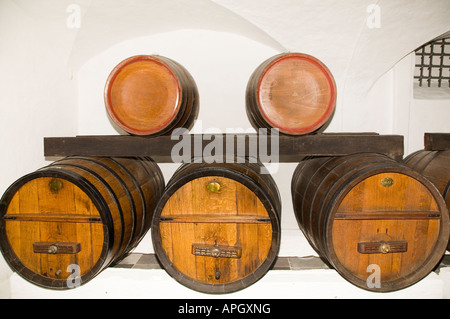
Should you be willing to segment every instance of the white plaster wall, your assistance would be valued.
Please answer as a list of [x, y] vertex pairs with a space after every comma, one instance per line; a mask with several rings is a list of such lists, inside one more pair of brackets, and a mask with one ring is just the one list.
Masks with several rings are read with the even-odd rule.
[[[366, 8], [375, 1], [369, 0], [322, 1], [216, 0], [109, 0], [0, 0], [0, 147], [2, 151], [0, 177], [0, 192], [4, 191], [15, 179], [48, 163], [43, 156], [42, 138], [46, 136], [73, 136], [77, 134], [119, 134], [108, 118], [104, 108], [103, 91], [106, 78], [114, 66], [123, 59], [135, 54], [161, 54], [178, 61], [190, 71], [197, 83], [200, 95], [200, 122], [193, 129], [198, 132], [214, 127], [223, 131], [227, 128], [251, 128], [245, 114], [245, 88], [251, 72], [266, 58], [287, 50], [308, 53], [322, 60], [334, 75], [338, 89], [337, 110], [327, 132], [364, 131], [405, 135], [407, 152], [422, 148], [424, 130], [448, 131], [448, 101], [419, 102], [412, 99], [411, 74], [411, 57], [407, 55], [419, 46], [450, 29], [450, 3], [446, 0], [421, 1], [395, 0], [376, 0], [381, 9], [381, 28], [371, 28], [366, 24], [369, 14]], [[290, 179], [296, 164], [282, 164], [274, 177], [280, 189], [283, 203], [281, 256], [306, 256], [315, 254], [298, 229], [291, 206]], [[35, 287], [12, 274], [4, 260], [0, 257], [0, 297], [54, 297], [55, 293]], [[92, 281], [83, 291], [85, 297], [106, 297], [101, 291], [106, 284], [116, 297], [124, 296], [135, 275], [132, 270], [111, 269], [99, 278], [116, 278]], [[443, 282], [434, 274], [418, 288], [401, 292], [395, 296], [420, 296], [425, 289], [429, 295], [440, 296]], [[197, 295], [157, 273], [153, 274], [138, 287], [158, 285], [160, 279], [175, 295], [189, 298]], [[284, 286], [275, 272], [262, 287], [262, 295], [276, 285], [286, 287], [286, 293], [306, 288], [302, 275], [292, 281], [294, 286]], [[71, 13], [66, 11], [72, 3], [80, 8], [80, 28], [70, 29], [66, 23]], [[366, 296], [364, 292], [344, 284], [338, 284], [339, 296]], [[151, 239], [148, 235], [136, 250], [146, 253], [152, 252]], [[314, 295], [320, 297], [325, 284], [317, 284], [325, 274], [321, 273], [309, 280], [317, 283]], [[168, 181], [177, 164], [162, 164], [162, 169]], [[57, 295], [61, 297], [75, 297], [78, 291]], [[241, 295], [251, 296], [250, 289]]]
[[91, 59], [83, 65], [78, 74], [79, 105], [78, 110], [79, 134], [121, 134], [110, 122], [105, 109], [103, 93], [107, 77], [114, 67], [124, 59], [134, 55], [143, 54], [157, 54], [168, 57], [182, 64], [192, 75], [198, 87], [200, 100], [200, 111], [198, 120], [202, 122], [196, 123], [194, 130], [201, 131], [214, 128], [223, 132], [228, 128], [252, 129], [245, 112], [245, 91], [248, 79], [256, 67], [267, 58], [279, 52], [260, 43], [237, 34], [216, 31], [188, 29], [161, 33], [150, 36], [137, 38], [119, 43]]
[[423, 137], [425, 132], [450, 132], [450, 95], [446, 99], [413, 99], [411, 103], [410, 118], [409, 140], [410, 142], [409, 148], [411, 153], [417, 150], [423, 149]]
[[[43, 155], [43, 136], [72, 135], [77, 132], [76, 121], [77, 98], [76, 83], [69, 77], [67, 64], [69, 54], [76, 33], [65, 27], [65, 10], [68, 2], [60, 1], [44, 1], [37, 5], [37, 1], [15, 1], [1, 0], [0, 5], [0, 146], [1, 151], [0, 188], [1, 194], [16, 179], [47, 164]], [[0, 257], [0, 297], [9, 297], [9, 279], [11, 272], [4, 259]], [[57, 14], [58, 10], [64, 14]]]
[[405, 156], [424, 148], [424, 133], [443, 132], [450, 132], [450, 88], [443, 88], [430, 90], [425, 88], [418, 88], [418, 85], [408, 81], [414, 76], [415, 54], [411, 53], [398, 62], [392, 70], [393, 76], [393, 115], [392, 119], [393, 123], [393, 131], [397, 134], [403, 135], [405, 140]]

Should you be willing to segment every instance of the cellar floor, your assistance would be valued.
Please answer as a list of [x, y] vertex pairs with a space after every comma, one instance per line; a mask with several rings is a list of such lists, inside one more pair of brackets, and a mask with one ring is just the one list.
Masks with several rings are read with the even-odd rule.
[[438, 267], [426, 277], [417, 283], [409, 287], [398, 291], [387, 293], [377, 293], [358, 288], [345, 280], [334, 270], [329, 268], [319, 257], [280, 257], [272, 269], [264, 277], [254, 284], [238, 292], [222, 295], [211, 295], [197, 292], [183, 286], [170, 277], [160, 266], [154, 254], [132, 253], [118, 264], [105, 270], [91, 281], [75, 289], [60, 291], [45, 289], [30, 284], [15, 273], [10, 277], [10, 298], [17, 299], [27, 298], [60, 299], [86, 299], [125, 299], [129, 298], [140, 299], [264, 299], [450, 299], [450, 255], [446, 255]]
[[89, 282], [75, 289], [60, 291], [44, 289], [29, 283], [23, 279], [16, 273], [12, 274], [8, 283], [10, 292], [9, 297], [14, 299], [27, 298], [61, 299], [68, 298], [85, 298], [100, 299], [107, 298], [182, 299], [316, 299], [421, 299], [450, 299], [450, 251], [445, 255], [437, 267], [426, 277], [417, 283], [409, 287], [398, 291], [387, 293], [378, 293], [358, 288], [344, 279], [320, 259], [299, 231], [294, 229], [285, 229], [282, 236], [279, 256], [271, 270], [257, 282], [249, 287], [234, 293], [222, 295], [212, 295], [196, 292], [176, 282], [160, 265], [154, 252], [150, 236], [146, 236], [133, 252], [113, 267], [107, 268]]
[[[320, 258], [315, 256], [309, 256], [307, 257], [279, 257], [276, 261], [272, 269], [275, 270], [301, 270], [324, 269], [329, 269], [328, 265]], [[118, 263], [113, 267], [118, 268], [125, 268], [148, 269], [162, 269], [162, 268], [157, 259], [155, 254], [132, 253]]]
[[[320, 257], [314, 256], [309, 256], [307, 257], [278, 257], [272, 269], [273, 270], [302, 270], [325, 269], [331, 269]], [[155, 254], [132, 253], [113, 266], [117, 268], [153, 269], [162, 269], [162, 267], [158, 261]], [[439, 273], [442, 268], [450, 267], [450, 255], [444, 255], [439, 265], [435, 268], [434, 272]]]

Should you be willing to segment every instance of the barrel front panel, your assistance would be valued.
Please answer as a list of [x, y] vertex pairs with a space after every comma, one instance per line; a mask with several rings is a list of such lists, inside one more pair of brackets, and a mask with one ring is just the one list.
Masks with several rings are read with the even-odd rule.
[[75, 185], [65, 179], [49, 177], [34, 178], [22, 185], [12, 198], [3, 217], [6, 240], [12, 251], [24, 266], [33, 272], [52, 279], [65, 279], [72, 273], [72, 269], [67, 269], [71, 265], [79, 265], [80, 275], [88, 273], [98, 263], [104, 248], [104, 230], [100, 214], [92, 201], [85, 192]]
[[193, 78], [185, 68], [173, 60], [160, 56], [138, 55], [124, 60], [115, 67], [107, 79], [104, 94], [105, 103], [108, 114], [117, 125], [129, 133], [139, 135], [167, 135], [176, 128], [181, 127], [190, 128], [198, 115], [199, 100], [197, 87]]
[[[230, 178], [211, 176], [207, 176], [194, 179], [180, 187], [167, 201], [161, 214], [159, 223], [162, 246], [165, 253], [172, 264], [185, 276], [199, 282], [211, 284], [225, 284], [240, 280], [253, 273], [266, 259], [271, 249], [273, 237], [271, 220], [267, 211], [260, 199], [249, 188]], [[219, 185], [220, 189], [214, 188], [213, 185]]]
[[[425, 185], [410, 176], [398, 173], [380, 173], [367, 178], [355, 185], [345, 196], [331, 217], [328, 227], [331, 235], [328, 240], [331, 259], [335, 267], [354, 282], [367, 289], [367, 280], [372, 273], [372, 266], [376, 265], [379, 270], [381, 289], [399, 288], [403, 285], [412, 284], [407, 278], [416, 276], [422, 272], [430, 271], [441, 256], [434, 252], [441, 249], [438, 245], [442, 246], [443, 238], [441, 207], [437, 203], [435, 197]], [[442, 219], [448, 222], [448, 217]]]
[[311, 56], [299, 53], [283, 53], [264, 61], [254, 72], [248, 82], [246, 93], [246, 106], [247, 114], [251, 123], [255, 128], [264, 127], [274, 127], [279, 129], [282, 133], [295, 135], [306, 134], [316, 131], [330, 119], [334, 111], [336, 99], [336, 87], [334, 79], [331, 73], [323, 63]]
[[173, 73], [162, 64], [155, 61], [140, 61], [138, 62], [130, 63], [123, 67], [119, 73], [115, 77], [111, 90], [111, 104], [115, 108], [110, 110], [119, 123], [125, 123], [127, 129], [142, 131], [156, 131], [161, 129], [168, 125], [178, 110], [179, 105], [180, 93], [178, 82]]
[[308, 61], [300, 58], [288, 58], [274, 65], [266, 71], [260, 82], [258, 94], [259, 100], [259, 106], [266, 120], [275, 127], [280, 127], [286, 130], [296, 130], [300, 126], [306, 129], [319, 126], [325, 122], [326, 116], [331, 114], [327, 110], [330, 104], [332, 87], [329, 84], [329, 79], [323, 76], [322, 70], [315, 65]]

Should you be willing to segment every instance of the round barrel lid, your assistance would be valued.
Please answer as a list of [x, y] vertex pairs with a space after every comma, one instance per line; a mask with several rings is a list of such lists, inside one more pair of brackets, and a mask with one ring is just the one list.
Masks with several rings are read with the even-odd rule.
[[299, 135], [313, 132], [326, 123], [334, 111], [336, 99], [336, 88], [333, 76], [326, 66], [314, 57], [299, 53], [281, 54], [270, 62], [261, 73], [257, 87], [257, 105], [264, 119], [272, 126], [287, 134]]
[[141, 55], [128, 58], [117, 65], [110, 74], [107, 80], [105, 90], [105, 102], [107, 110], [112, 120], [120, 127], [131, 134], [140, 135], [148, 135], [155, 134], [167, 127], [175, 118], [179, 110], [181, 97], [181, 90], [178, 78], [170, 66], [161, 59], [154, 56]]
[[36, 172], [25, 176], [12, 185], [2, 198], [0, 213], [0, 247], [6, 260], [22, 277], [35, 284], [46, 288], [59, 289], [73, 288], [90, 280], [104, 267], [105, 259], [108, 253], [108, 234], [102, 217], [92, 194], [86, 193], [74, 179], [56, 173]]
[[344, 277], [362, 288], [373, 291], [392, 291], [404, 288], [420, 280], [432, 271], [444, 253], [449, 234], [448, 221], [448, 213], [442, 200], [436, 190], [416, 179], [413, 174], [409, 175], [397, 172], [383, 172], [366, 178], [353, 187], [343, 198], [329, 223], [328, 234], [329, 255], [333, 264]]

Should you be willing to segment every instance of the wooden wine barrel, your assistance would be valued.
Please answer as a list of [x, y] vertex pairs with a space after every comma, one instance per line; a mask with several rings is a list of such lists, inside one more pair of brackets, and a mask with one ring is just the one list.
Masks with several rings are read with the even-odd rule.
[[450, 209], [450, 150], [440, 151], [427, 151], [421, 150], [408, 155], [404, 160], [405, 164], [421, 174], [428, 179], [435, 185], [442, 195], [449, 209]]
[[107, 112], [114, 123], [127, 132], [136, 135], [169, 135], [176, 128], [182, 128], [190, 129], [198, 115], [199, 101], [198, 89], [194, 80], [188, 71], [180, 64], [168, 58], [160, 56], [138, 55], [124, 60], [115, 67], [107, 79], [104, 95]]
[[336, 86], [333, 76], [326, 66], [319, 60], [309, 55], [298, 53], [282, 53], [266, 60], [254, 71], [249, 80], [246, 92], [246, 111], [251, 124], [255, 128], [278, 128], [281, 133], [292, 135], [303, 135], [317, 131], [330, 120], [334, 112], [336, 101]]
[[260, 174], [261, 164], [247, 163], [191, 163], [182, 165], [175, 173], [169, 182], [163, 195], [156, 208], [152, 226], [152, 236], [155, 253], [166, 271], [180, 283], [194, 290], [207, 293], [228, 293], [240, 290], [249, 286], [264, 276], [274, 262], [278, 253], [280, 241], [280, 223], [281, 203], [277, 187], [271, 176]]
[[444, 254], [449, 234], [449, 218], [447, 208], [437, 189], [424, 177], [406, 166], [380, 154], [361, 153], [340, 157], [309, 158], [301, 162], [295, 170], [292, 181], [292, 194], [294, 210], [299, 226], [317, 253], [329, 262], [341, 276], [360, 288], [381, 292], [395, 291], [412, 285], [428, 275], [438, 263]]
[[[450, 150], [440, 151], [429, 151], [421, 150], [411, 154], [404, 159], [404, 163], [422, 175], [433, 183], [439, 191], [443, 197], [449, 210], [450, 210]], [[447, 250], [450, 250], [450, 242], [447, 248]]]
[[134, 158], [68, 157], [20, 178], [7, 189], [0, 202], [0, 248], [10, 267], [29, 282], [46, 288], [57, 289], [73, 288], [89, 281], [107, 267], [124, 257], [135, 247], [150, 228], [153, 211], [164, 188], [163, 176], [158, 166], [148, 158]]

